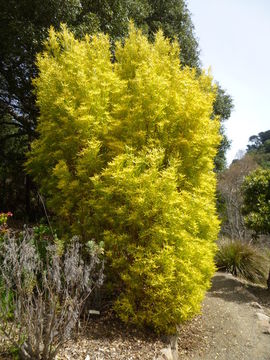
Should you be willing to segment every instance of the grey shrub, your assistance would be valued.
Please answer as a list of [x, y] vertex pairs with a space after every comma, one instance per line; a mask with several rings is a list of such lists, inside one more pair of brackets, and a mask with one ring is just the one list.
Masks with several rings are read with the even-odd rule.
[[75, 327], [79, 320], [85, 302], [95, 287], [101, 285], [103, 281], [103, 265], [97, 252], [92, 251], [87, 262], [83, 261], [80, 243], [78, 237], [73, 237], [68, 248], [62, 254], [57, 245], [47, 245], [45, 259], [41, 259], [35, 247], [31, 231], [25, 230], [20, 238], [11, 233], [5, 236], [1, 244], [0, 255], [1, 262], [0, 275], [1, 292], [0, 311], [0, 330], [3, 336], [17, 348], [21, 359], [49, 360], [54, 359], [60, 347], [70, 338]]

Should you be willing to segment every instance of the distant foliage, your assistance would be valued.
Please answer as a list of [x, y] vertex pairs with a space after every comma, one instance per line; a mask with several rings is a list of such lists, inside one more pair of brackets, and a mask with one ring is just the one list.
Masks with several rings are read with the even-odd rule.
[[244, 200], [243, 207], [243, 213], [245, 216], [245, 220], [247, 227], [254, 231], [256, 235], [263, 234], [270, 234], [270, 170], [258, 169], [246, 177], [242, 188]]
[[142, 27], [151, 40], [155, 32], [161, 28], [167, 36], [172, 39], [177, 38], [182, 48], [180, 56], [183, 64], [193, 67], [199, 67], [199, 51], [190, 14], [187, 8], [185, 0], [169, 0], [165, 1], [147, 0], [108, 0], [104, 1], [96, 0], [40, 0], [6, 1], [2, 0], [0, 7], [0, 107], [0, 211], [13, 211], [17, 217], [33, 220], [40, 217], [35, 186], [25, 174], [23, 165], [31, 142], [37, 136], [36, 129], [38, 110], [35, 104], [36, 97], [33, 91], [32, 78], [37, 77], [38, 71], [35, 61], [37, 53], [43, 50], [43, 42], [47, 38], [49, 26], [53, 26], [59, 30], [62, 22], [67, 24], [74, 32], [78, 38], [101, 31], [109, 35], [113, 45], [116, 40], [124, 39], [128, 32], [129, 19], [133, 19], [138, 26]]
[[[111, 49], [113, 49], [117, 40], [123, 41], [128, 34], [129, 20], [133, 19], [136, 25], [141, 28], [152, 42], [157, 31], [161, 29], [172, 42], [175, 38], [181, 48], [180, 57], [182, 67], [187, 66], [195, 68], [198, 73], [202, 72], [199, 56], [199, 49], [198, 42], [186, 0], [108, 0], [104, 1], [96, 0], [20, 0], [2, 0], [0, 7], [0, 118], [0, 211], [6, 211], [11, 210], [17, 218], [33, 221], [39, 220], [44, 215], [40, 203], [35, 185], [25, 173], [24, 164], [31, 143], [37, 136], [36, 126], [39, 113], [33, 88], [32, 79], [39, 75], [35, 56], [44, 49], [43, 44], [48, 35], [48, 30], [51, 25], [59, 31], [61, 23], [65, 23], [74, 33], [77, 38], [82, 38], [87, 34], [92, 35], [102, 31], [110, 36]], [[229, 117], [232, 107], [232, 98], [218, 86], [218, 93], [215, 101], [213, 114], [220, 117], [221, 122]], [[225, 152], [229, 144], [224, 134], [224, 130], [220, 130], [224, 139], [220, 144], [215, 163], [217, 172], [225, 167]]]
[[270, 130], [264, 132], [260, 132], [258, 135], [254, 135], [249, 138], [249, 143], [247, 146], [247, 152], [251, 155], [252, 155], [259, 165], [266, 169], [270, 169]]
[[268, 265], [267, 257], [264, 256], [262, 252], [253, 246], [243, 242], [230, 240], [226, 241], [220, 245], [218, 252], [216, 256], [216, 263], [219, 270], [226, 271], [230, 273], [235, 276], [240, 277], [247, 280], [255, 283], [259, 283], [266, 284]]
[[261, 150], [265, 152], [270, 152], [270, 130], [263, 132], [261, 132], [257, 135], [252, 135], [249, 139], [249, 143], [247, 146], [247, 150], [250, 152], [254, 151]]
[[240, 159], [233, 161], [229, 168], [218, 175], [218, 183], [217, 188], [219, 197], [218, 202], [219, 215], [222, 221], [221, 228], [221, 235], [228, 237], [232, 239], [247, 240], [251, 240], [251, 232], [247, 229], [242, 212], [243, 200], [243, 195], [241, 189], [243, 183], [246, 176], [259, 167], [251, 154], [247, 154]]
[[90, 260], [88, 265], [82, 260], [81, 249], [77, 238], [73, 238], [67, 250], [63, 252], [56, 244], [47, 245], [45, 257], [41, 257], [35, 246], [35, 240], [32, 233], [27, 230], [18, 236], [12, 233], [7, 233], [0, 243], [0, 257], [1, 261], [0, 276], [0, 336], [18, 350], [20, 358], [25, 360], [36, 359], [50, 360], [54, 359], [61, 345], [72, 336], [73, 331], [78, 322], [85, 302], [95, 286], [101, 285], [103, 281], [103, 270], [97, 253], [92, 252], [89, 256]]
[[33, 144], [27, 165], [28, 170], [39, 184], [51, 210], [55, 213], [63, 232], [79, 233], [85, 241], [93, 238], [97, 241], [104, 241], [106, 256], [108, 260], [110, 285], [113, 293], [117, 295], [115, 308], [122, 320], [153, 327], [157, 332], [174, 333], [178, 323], [190, 318], [199, 311], [200, 302], [215, 270], [213, 258], [219, 223], [215, 211], [215, 180], [213, 160], [220, 140], [218, 119], [212, 119], [213, 106], [216, 90], [209, 75], [202, 73], [199, 77], [196, 71], [189, 68], [180, 68], [178, 43], [166, 40], [161, 32], [157, 33], [153, 45], [131, 24], [129, 34], [124, 43], [117, 43], [115, 51], [115, 61], [111, 62], [110, 43], [107, 36], [100, 34], [77, 41], [65, 27], [58, 34], [51, 29], [45, 52], [38, 57], [39, 76], [35, 81], [37, 101], [40, 111], [38, 129], [40, 136]]
[[220, 129], [220, 133], [222, 137], [215, 159], [214, 164], [215, 162], [215, 171], [220, 172], [226, 169], [226, 153], [230, 146], [230, 141], [227, 137], [224, 122], [230, 118], [231, 112], [234, 106], [232, 97], [224, 90], [221, 87], [217, 82], [217, 95], [215, 101], [213, 105], [213, 114], [219, 117], [221, 124]]

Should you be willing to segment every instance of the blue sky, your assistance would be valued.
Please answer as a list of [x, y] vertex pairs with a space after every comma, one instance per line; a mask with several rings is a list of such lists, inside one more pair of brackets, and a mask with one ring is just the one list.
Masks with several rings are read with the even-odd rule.
[[232, 97], [234, 101], [234, 110], [230, 118], [226, 123], [227, 134], [232, 143], [231, 148], [228, 152], [227, 159], [228, 164], [234, 159], [238, 150], [245, 149], [250, 136], [270, 129], [270, 0], [187, 0], [187, 4], [190, 11], [201, 51], [201, 60], [204, 68], [211, 66], [213, 76]]

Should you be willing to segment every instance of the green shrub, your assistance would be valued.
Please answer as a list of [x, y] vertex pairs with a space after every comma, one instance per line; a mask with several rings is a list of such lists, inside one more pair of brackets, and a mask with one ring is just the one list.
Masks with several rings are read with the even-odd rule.
[[230, 273], [235, 276], [240, 277], [252, 282], [265, 284], [267, 276], [268, 262], [266, 256], [264, 256], [260, 250], [253, 246], [249, 244], [238, 241], [227, 241], [220, 245], [219, 249], [216, 255], [216, 264], [219, 270], [222, 270]]
[[256, 237], [261, 234], [270, 234], [270, 169], [258, 169], [250, 173], [245, 179], [242, 187], [243, 197], [243, 207], [242, 211], [245, 216], [245, 220], [246, 226], [250, 229], [254, 231]]
[[64, 26], [61, 33], [56, 33], [51, 29], [46, 51], [38, 57], [39, 76], [35, 80], [37, 98], [40, 114], [38, 126], [39, 138], [33, 143], [27, 166], [46, 197], [48, 206], [55, 214], [63, 232], [81, 235], [85, 243], [94, 238], [97, 243], [104, 241], [111, 288], [116, 295], [115, 310], [124, 321], [150, 326], [158, 332], [175, 333], [178, 324], [190, 318], [199, 311], [202, 298], [210, 283], [210, 279], [215, 270], [214, 262], [215, 244], [219, 225], [215, 209], [215, 178], [213, 161], [219, 141], [219, 120], [212, 118], [215, 90], [211, 77], [204, 72], [199, 76], [194, 69], [180, 67], [178, 45], [164, 38], [161, 32], [156, 35], [154, 43], [150, 43], [142, 33], [131, 26], [129, 35], [125, 42], [116, 44], [114, 62], [111, 61], [110, 42], [106, 36], [100, 34], [77, 41]]

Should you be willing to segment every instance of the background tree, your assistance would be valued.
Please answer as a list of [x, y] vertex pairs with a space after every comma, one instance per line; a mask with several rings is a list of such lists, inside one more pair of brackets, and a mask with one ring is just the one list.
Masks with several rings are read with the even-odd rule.
[[[242, 211], [245, 216], [245, 220], [246, 226], [254, 232], [255, 237], [261, 234], [270, 234], [270, 169], [258, 169], [246, 177], [242, 187], [243, 195], [243, 207]], [[269, 274], [267, 282], [268, 288], [270, 291], [270, 269]]]
[[243, 198], [241, 188], [245, 178], [248, 175], [258, 167], [258, 165], [251, 155], [247, 154], [240, 159], [234, 161], [227, 170], [223, 171], [218, 177], [218, 196], [219, 212], [222, 222], [221, 231], [221, 235], [226, 236], [234, 240], [250, 240], [250, 235], [245, 225], [245, 222], [242, 213]]
[[[26, 0], [21, 1], [13, 0], [8, 1], [0, 0], [0, 125], [0, 145], [2, 150], [0, 154], [1, 165], [0, 176], [0, 183], [2, 191], [1, 204], [1, 209], [16, 211], [18, 206], [30, 216], [31, 185], [29, 177], [24, 172], [23, 164], [26, 152], [32, 139], [36, 136], [36, 122], [38, 111], [35, 105], [35, 97], [31, 80], [37, 76], [37, 68], [35, 64], [36, 54], [41, 51], [43, 47], [42, 43], [48, 35], [47, 29], [52, 25], [58, 30], [61, 22], [67, 23], [79, 38], [87, 33], [94, 33], [100, 30], [110, 35], [113, 44], [115, 40], [124, 38], [128, 30], [128, 22], [131, 17], [144, 31], [152, 39], [156, 31], [161, 27], [166, 36], [172, 39], [176, 37], [181, 47], [180, 57], [182, 66], [186, 65], [200, 69], [198, 44], [188, 9], [184, 0], [159, 1], [155, 0], [134, 0], [130, 1], [70, 0], [65, 1], [55, 0], [34, 1]], [[214, 115], [220, 115], [221, 122], [229, 117], [232, 106], [232, 99], [220, 87], [214, 108]], [[228, 145], [225, 136], [216, 159], [216, 170], [223, 169], [225, 162], [225, 152]]]
[[270, 130], [264, 132], [260, 132], [258, 135], [254, 135], [249, 138], [249, 143], [247, 146], [247, 152], [252, 155], [257, 162], [264, 168], [269, 168], [270, 170]]
[[245, 178], [242, 189], [243, 193], [243, 213], [245, 216], [245, 220], [247, 227], [254, 231], [255, 235], [264, 234], [270, 234], [270, 170], [262, 169], [258, 169]]
[[[243, 201], [242, 185], [246, 176], [250, 174], [259, 167], [266, 169], [270, 169], [270, 150], [269, 146], [270, 136], [270, 131], [266, 131], [250, 137], [246, 153], [242, 152], [237, 160], [234, 160], [229, 168], [219, 174], [218, 189], [218, 203], [220, 216], [223, 220], [221, 234], [234, 238], [242, 240], [251, 240], [251, 230], [246, 224], [242, 213]], [[246, 199], [246, 203], [248, 203], [247, 196], [249, 195], [245, 195]], [[250, 202], [254, 202], [254, 199], [250, 198]], [[264, 237], [260, 236], [260, 241]]]
[[242, 189], [244, 196], [244, 204], [243, 211], [246, 216], [246, 225], [255, 232], [255, 235], [263, 234], [269, 234], [268, 228], [269, 212], [268, 206], [270, 190], [268, 180], [269, 182], [270, 160], [270, 130], [264, 132], [260, 132], [258, 135], [254, 135], [249, 138], [249, 143], [247, 146], [247, 154], [253, 158], [261, 167], [257, 171], [253, 172], [246, 178]]
[[36, 120], [38, 111], [35, 105], [35, 96], [33, 92], [32, 80], [37, 74], [35, 62], [36, 53], [41, 50], [43, 41], [47, 35], [47, 28], [51, 23], [58, 27], [60, 21], [73, 22], [80, 9], [80, 4], [78, 0], [60, 1], [31, 1], [27, 0], [19, 1], [5, 1], [1, 0], [0, 5], [0, 99], [0, 145], [2, 150], [0, 154], [1, 168], [0, 186], [3, 192], [1, 199], [1, 210], [10, 209], [17, 213], [18, 206], [29, 215], [30, 211], [30, 190], [31, 186], [29, 177], [25, 174], [23, 166], [26, 151], [29, 150], [29, 145], [35, 136]]
[[[239, 266], [239, 273], [243, 272], [245, 276], [249, 273], [256, 277], [256, 273], [263, 275], [262, 280], [266, 279], [268, 268], [267, 249], [269, 246], [269, 198], [268, 194], [270, 184], [268, 183], [269, 159], [268, 143], [270, 135], [269, 130], [250, 137], [247, 152], [239, 151], [238, 158], [231, 164], [229, 168], [218, 175], [218, 210], [222, 222], [220, 236], [221, 234], [220, 249], [217, 258], [218, 266], [222, 267], [226, 264], [227, 270], [232, 269], [232, 264]], [[267, 282], [270, 289], [270, 273]], [[249, 247], [251, 242], [255, 243], [253, 247]]]
[[221, 125], [220, 128], [220, 132], [222, 139], [219, 147], [218, 152], [215, 158], [215, 168], [217, 172], [221, 172], [226, 169], [227, 164], [226, 163], [226, 153], [230, 146], [230, 142], [226, 134], [224, 125], [225, 121], [229, 119], [233, 108], [233, 101], [230, 95], [217, 83], [217, 95], [214, 104], [213, 112], [213, 116], [219, 116]]

